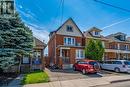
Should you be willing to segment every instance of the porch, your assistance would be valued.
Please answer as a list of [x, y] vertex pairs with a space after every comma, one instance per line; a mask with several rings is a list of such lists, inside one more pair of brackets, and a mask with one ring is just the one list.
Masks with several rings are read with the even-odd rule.
[[104, 60], [130, 60], [130, 54], [128, 53], [123, 53], [111, 52], [105, 52], [104, 56]]
[[72, 64], [73, 66], [71, 59], [71, 51], [69, 47], [61, 47], [58, 49], [58, 53], [57, 57], [58, 55], [57, 64], [60, 65], [61, 68], [64, 69], [68, 69], [72, 68]]

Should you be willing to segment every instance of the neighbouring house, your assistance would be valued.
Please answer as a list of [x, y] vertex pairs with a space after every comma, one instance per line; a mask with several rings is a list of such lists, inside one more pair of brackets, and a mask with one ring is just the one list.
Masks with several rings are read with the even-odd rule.
[[72, 66], [77, 60], [85, 58], [84, 51], [85, 44], [84, 37], [82, 33], [76, 24], [73, 20], [74, 19], [70, 18], [64, 23], [56, 30], [50, 33], [49, 38], [50, 39], [48, 43], [48, 56], [50, 64], [51, 65], [55, 65], [59, 66], [59, 67], [64, 69], [69, 68], [73, 67]]
[[126, 40], [126, 34], [119, 32], [118, 33], [109, 35], [105, 37], [102, 35], [101, 36], [101, 31], [103, 31], [95, 27], [94, 27], [89, 30], [85, 32], [84, 31], [84, 35], [86, 39], [86, 45], [87, 43], [88, 42], [90, 38], [96, 39], [100, 39], [102, 42], [103, 47], [105, 48], [105, 52], [103, 57], [102, 60], [118, 59], [130, 59], [130, 42], [127, 38]]
[[106, 52], [104, 56], [104, 58], [105, 60], [110, 59], [125, 59], [130, 60], [130, 42], [127, 38], [126, 36], [128, 36], [126, 34], [120, 32], [106, 36], [106, 38], [110, 39], [109, 43], [109, 47], [106, 48], [105, 51]]
[[43, 42], [45, 41], [41, 41], [35, 37], [33, 39], [34, 44], [33, 49], [32, 56], [27, 57], [29, 56], [24, 56], [22, 59], [20, 69], [21, 67], [21, 72], [27, 72], [31, 70], [43, 70], [44, 68], [44, 60], [45, 62], [44, 57], [44, 50], [46, 46], [47, 45]]

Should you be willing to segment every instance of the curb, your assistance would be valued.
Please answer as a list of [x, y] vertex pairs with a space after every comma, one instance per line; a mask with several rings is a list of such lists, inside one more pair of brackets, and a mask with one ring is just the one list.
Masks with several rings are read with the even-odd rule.
[[113, 84], [111, 83], [116, 83], [121, 82], [130, 81], [130, 79], [126, 79], [122, 80], [118, 80], [112, 81], [109, 83]]

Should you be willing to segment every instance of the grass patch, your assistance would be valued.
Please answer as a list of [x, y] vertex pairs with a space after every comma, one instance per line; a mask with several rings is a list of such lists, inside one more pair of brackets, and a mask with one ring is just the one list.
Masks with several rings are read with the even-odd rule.
[[21, 82], [22, 85], [28, 84], [41, 83], [49, 82], [49, 77], [46, 72], [40, 71], [36, 71], [29, 73], [25, 74], [23, 80]]

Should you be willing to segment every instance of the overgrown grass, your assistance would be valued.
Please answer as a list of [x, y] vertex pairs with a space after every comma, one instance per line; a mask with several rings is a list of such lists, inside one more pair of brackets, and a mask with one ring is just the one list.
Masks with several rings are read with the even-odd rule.
[[36, 71], [29, 73], [25, 74], [23, 80], [21, 82], [22, 85], [27, 84], [41, 83], [49, 82], [49, 77], [46, 72], [40, 71]]

